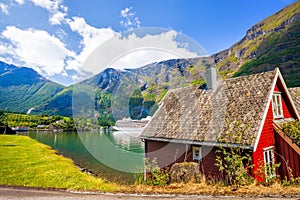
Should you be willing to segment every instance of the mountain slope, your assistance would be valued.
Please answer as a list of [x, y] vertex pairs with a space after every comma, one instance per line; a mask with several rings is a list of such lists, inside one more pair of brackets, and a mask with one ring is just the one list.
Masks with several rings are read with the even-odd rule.
[[[271, 16], [250, 28], [242, 39], [227, 49], [209, 57], [190, 59], [177, 59], [148, 64], [148, 65], [135, 69], [116, 70], [110, 68], [91, 78], [81, 83], [96, 87], [95, 106], [99, 111], [100, 116], [112, 114], [111, 105], [115, 101], [111, 101], [113, 94], [121, 102], [126, 100], [119, 94], [127, 93], [126, 96], [131, 96], [127, 106], [129, 110], [123, 110], [125, 114], [118, 116], [136, 118], [154, 113], [157, 107], [157, 103], [161, 100], [168, 90], [172, 88], [183, 87], [187, 85], [201, 85], [205, 82], [202, 75], [207, 65], [216, 65], [222, 78], [228, 78], [234, 76], [246, 75], [275, 69], [275, 67], [279, 67], [289, 87], [296, 86], [300, 86], [300, 62], [299, 64], [300, 52], [299, 45], [300, 1], [297, 1]], [[48, 107], [44, 107], [44, 112], [53, 113], [54, 109], [59, 113], [66, 113], [70, 114], [72, 97], [70, 90], [59, 93], [47, 103]], [[64, 108], [62, 102], [67, 102]], [[56, 108], [55, 109], [55, 105], [60, 105]]]
[[[279, 67], [285, 79], [287, 85], [290, 87], [300, 86], [300, 38], [300, 20], [298, 20], [291, 24], [289, 28], [285, 30], [268, 35], [265, 39], [261, 44], [257, 50], [257, 56], [253, 59], [241, 66], [241, 68], [236, 72], [235, 76], [252, 74], [257, 73], [271, 69], [275, 67]], [[298, 18], [300, 19], [300, 14]]]
[[[78, 84], [65, 88], [49, 81], [27, 68], [20, 68], [2, 63], [0, 63], [0, 90], [1, 94], [0, 110], [5, 108], [12, 109], [13, 106], [16, 111], [25, 111], [32, 107], [36, 107], [33, 113], [39, 113], [56, 114], [70, 116], [72, 115], [72, 97], [74, 87], [82, 85], [90, 86], [95, 89], [95, 108], [98, 112], [98, 116], [102, 121], [111, 120], [112, 110], [111, 106], [119, 106], [129, 98], [127, 108], [119, 118], [131, 116], [133, 118], [139, 118], [155, 112], [157, 105], [169, 89], [191, 85], [203, 86], [204, 82], [203, 75], [206, 66], [211, 65], [216, 65], [222, 78], [228, 78], [234, 76], [246, 75], [274, 69], [275, 67], [279, 67], [289, 87], [300, 86], [300, 51], [299, 47], [300, 25], [300, 1], [297, 1], [271, 16], [262, 21], [250, 28], [242, 39], [227, 49], [209, 57], [189, 59], [175, 59], [154, 63], [135, 69], [116, 70], [111, 68], [107, 69], [95, 76]], [[25, 74], [29, 75], [25, 77], [20, 74]], [[116, 99], [121, 102], [116, 103]]]
[[300, 55], [299, 35], [300, 17], [300, 1], [297, 1], [255, 25], [248, 30], [244, 38], [229, 48], [211, 56], [218, 68], [224, 78], [234, 76], [246, 75], [272, 70], [276, 67], [279, 67], [289, 87], [300, 86], [300, 65], [299, 61]]
[[169, 60], [151, 64], [137, 69], [133, 69], [117, 70], [112, 68], [108, 68], [91, 78], [67, 88], [58, 93], [44, 104], [37, 107], [32, 113], [54, 114], [70, 116], [72, 115], [72, 99], [74, 88], [78, 90], [81, 87], [88, 90], [94, 90], [95, 108], [99, 113], [99, 118], [104, 121], [107, 119], [111, 119], [112, 110], [111, 109], [112, 104], [117, 107], [123, 104], [121, 102], [129, 101], [128, 110], [115, 115], [116, 118], [130, 117], [135, 118], [145, 117], [149, 114], [153, 114], [157, 107], [156, 103], [160, 101], [160, 100], [169, 89], [186, 86], [190, 84], [196, 85], [200, 83], [205, 83], [200, 73], [200, 67], [196, 66], [199, 58], [193, 59], [179, 59]]
[[47, 114], [51, 115], [70, 116], [71, 118], [72, 114], [72, 95], [73, 93], [72, 86], [65, 88], [54, 95], [50, 98], [49, 98], [41, 104], [40, 104], [30, 113], [35, 114]]
[[50, 98], [63, 89], [63, 86], [56, 83], [50, 81], [46, 79], [40, 75], [35, 71], [29, 68], [21, 67], [21, 68], [10, 65], [0, 61], [0, 110], [8, 110], [16, 112], [26, 112], [30, 109], [44, 103]]

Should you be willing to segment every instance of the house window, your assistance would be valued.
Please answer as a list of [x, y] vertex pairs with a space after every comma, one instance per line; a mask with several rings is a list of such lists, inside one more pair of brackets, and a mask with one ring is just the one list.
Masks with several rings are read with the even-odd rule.
[[272, 97], [272, 102], [273, 112], [274, 118], [283, 118], [283, 112], [281, 98], [281, 94], [279, 93], [274, 93]]
[[201, 147], [199, 147], [193, 146], [193, 160], [201, 160], [202, 158], [202, 156]]
[[265, 149], [264, 150], [264, 158], [265, 170], [266, 176], [271, 177], [269, 178], [274, 177], [276, 176], [276, 174], [274, 164], [275, 163], [274, 156], [274, 147], [269, 147]]

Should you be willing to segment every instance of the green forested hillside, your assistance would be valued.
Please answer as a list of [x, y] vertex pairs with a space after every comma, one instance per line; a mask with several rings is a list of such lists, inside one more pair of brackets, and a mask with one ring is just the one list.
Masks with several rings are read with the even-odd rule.
[[282, 74], [288, 87], [293, 87], [300, 86], [300, 19], [294, 23], [286, 30], [279, 32], [275, 32], [269, 35], [260, 45], [257, 50], [257, 57], [242, 65], [240, 69], [235, 73], [235, 76], [246, 75], [257, 73], [265, 71], [279, 67]]
[[233, 76], [247, 75], [272, 70], [276, 67], [279, 67], [284, 77], [288, 87], [300, 86], [300, 38], [300, 2], [299, 0], [253, 26], [247, 32], [244, 38], [243, 38], [228, 49], [227, 49], [210, 57], [215, 61], [224, 79]]
[[26, 85], [14, 86], [4, 87], [0, 86], [0, 94], [1, 92], [0, 101], [0, 107], [2, 110], [6, 110], [18, 112], [27, 112], [28, 110], [37, 106], [44, 103], [62, 89], [62, 86], [58, 85], [58, 84], [46, 81], [46, 82], [37, 83], [32, 85]]
[[63, 89], [63, 86], [56, 83], [50, 81], [46, 79], [33, 70], [32, 69], [23, 67], [21, 68], [6, 64], [7, 63], [0, 62], [0, 110], [6, 110], [18, 112], [27, 112], [28, 110], [46, 102], [50, 98]]
[[53, 116], [45, 115], [32, 115], [13, 113], [8, 113], [1, 111], [0, 112], [0, 127], [6, 125], [6, 122], [9, 127], [24, 126], [28, 127], [31, 129], [48, 129], [52, 130], [54, 129], [61, 130], [59, 129], [72, 131], [76, 130], [76, 128], [73, 119], [69, 117], [57, 116], [58, 115]]
[[68, 87], [62, 90], [57, 93], [55, 93], [49, 97], [41, 104], [37, 104], [36, 108], [33, 110], [32, 111], [33, 114], [48, 114], [53, 115], [68, 116], [72, 116], [72, 94], [73, 92], [72, 87]]

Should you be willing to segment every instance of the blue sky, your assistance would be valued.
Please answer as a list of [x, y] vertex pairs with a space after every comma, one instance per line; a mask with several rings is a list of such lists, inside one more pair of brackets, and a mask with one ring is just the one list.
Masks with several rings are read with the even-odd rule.
[[[108, 39], [118, 36], [122, 32], [138, 28], [151, 27], [166, 28], [186, 35], [205, 48], [208, 54], [212, 54], [227, 48], [242, 38], [250, 27], [267, 17], [275, 13], [296, 0], [254, 0], [250, 1], [238, 0], [191, 0], [187, 1], [177, 0], [101, 0], [0, 0], [0, 60], [20, 66], [30, 67], [52, 80], [67, 85], [78, 81], [82, 65], [94, 49]], [[131, 59], [133, 67], [146, 63], [170, 58], [166, 55], [159, 57], [148, 52], [143, 62], [132, 61], [137, 59]], [[142, 42], [147, 39], [133, 36], [132, 40]], [[124, 67], [129, 67], [130, 62], [123, 63], [116, 62]], [[193, 56], [193, 53], [187, 55]], [[158, 38], [150, 38], [153, 40]]]

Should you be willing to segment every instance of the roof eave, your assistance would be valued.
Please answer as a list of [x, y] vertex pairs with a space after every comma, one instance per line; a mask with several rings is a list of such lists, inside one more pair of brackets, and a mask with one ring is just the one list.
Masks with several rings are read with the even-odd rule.
[[176, 143], [181, 144], [196, 145], [207, 146], [220, 147], [218, 146], [226, 147], [230, 147], [228, 146], [235, 147], [239, 147], [243, 149], [253, 150], [254, 148], [253, 146], [247, 145], [236, 144], [224, 143], [217, 142], [203, 141], [188, 140], [182, 139], [163, 138], [149, 137], [143, 137], [143, 136], [139, 139], [147, 140], [163, 142]]
[[267, 98], [267, 100], [261, 122], [260, 121], [260, 126], [254, 141], [252, 144], [253, 147], [254, 145], [254, 152], [256, 151], [260, 138], [266, 119], [268, 111], [272, 98], [272, 92], [274, 91], [280, 72], [278, 68], [276, 68], [276, 73], [274, 78], [270, 89]]
[[300, 113], [298, 113], [298, 111], [294, 103], [292, 98], [286, 85], [282, 75], [280, 74], [282, 73], [279, 73], [279, 77], [281, 81], [285, 91], [288, 97], [288, 99], [292, 106], [293, 110], [295, 113], [298, 120], [300, 120]]

